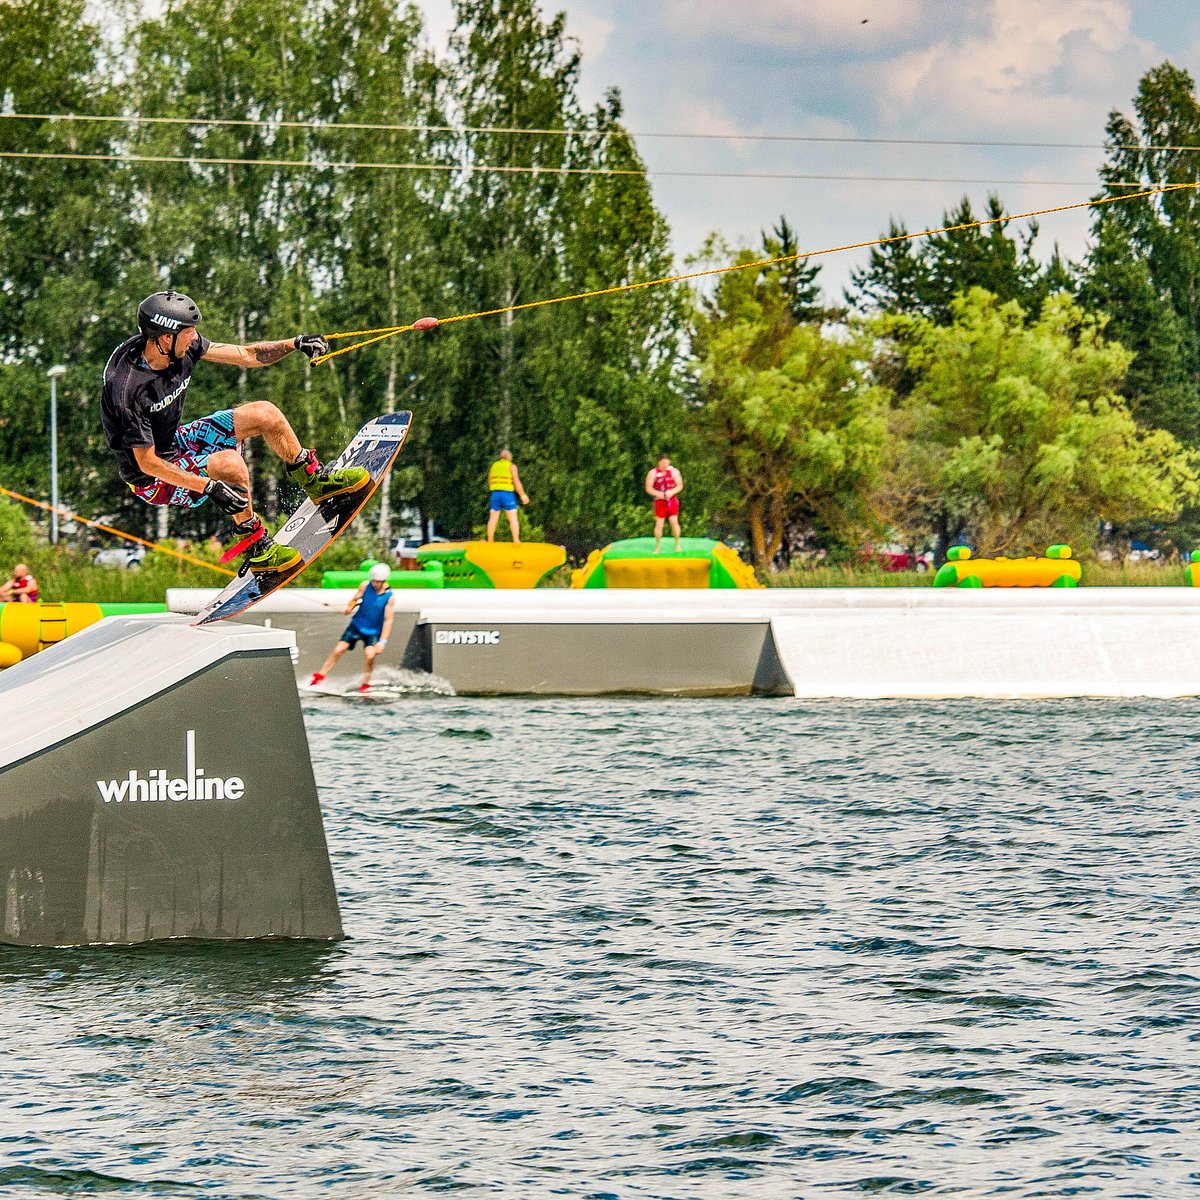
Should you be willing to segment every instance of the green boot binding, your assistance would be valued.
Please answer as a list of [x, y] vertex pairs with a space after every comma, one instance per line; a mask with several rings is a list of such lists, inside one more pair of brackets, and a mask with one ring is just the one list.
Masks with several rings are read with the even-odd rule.
[[288, 478], [301, 489], [315, 505], [335, 497], [355, 492], [368, 485], [372, 479], [366, 467], [353, 467], [334, 469], [322, 466], [318, 460], [314, 450], [303, 450], [299, 458], [285, 470]]
[[221, 562], [227, 562], [241, 554], [245, 555], [242, 571], [248, 570], [255, 574], [280, 573], [294, 569], [302, 563], [302, 556], [296, 549], [276, 543], [258, 517], [253, 517], [249, 520], [234, 527], [239, 539], [222, 555]]

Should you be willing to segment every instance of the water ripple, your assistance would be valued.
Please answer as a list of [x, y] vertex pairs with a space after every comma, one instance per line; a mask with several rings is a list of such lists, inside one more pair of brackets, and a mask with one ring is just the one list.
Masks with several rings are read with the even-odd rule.
[[1198, 1194], [1200, 993], [1194, 702], [798, 703], [783, 701], [481, 701], [402, 693], [366, 704], [306, 699], [305, 711], [349, 940], [335, 947], [273, 945], [152, 947], [106, 952], [0, 950], [0, 1195], [177, 1196], [278, 1200], [456, 1193], [521, 1197], [706, 1198], [888, 1195], [1173, 1197]]

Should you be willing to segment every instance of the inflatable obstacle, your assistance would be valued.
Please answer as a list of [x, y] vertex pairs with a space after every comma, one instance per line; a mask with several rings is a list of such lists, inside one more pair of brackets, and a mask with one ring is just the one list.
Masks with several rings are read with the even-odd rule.
[[[418, 570], [393, 569], [389, 576], [389, 586], [393, 589], [442, 588], [446, 586], [443, 565], [439, 562], [431, 561]], [[355, 589], [369, 578], [369, 569], [375, 564], [371, 561], [366, 561], [356, 570], [328, 570], [323, 573], [321, 587], [329, 589]]]
[[1200, 550], [1193, 550], [1190, 555], [1188, 564], [1185, 567], [1185, 578], [1188, 584], [1193, 587], [1200, 587]]
[[673, 540], [664, 539], [659, 553], [654, 553], [654, 538], [646, 537], [618, 541], [592, 553], [584, 567], [572, 573], [571, 588], [656, 588], [723, 589], [761, 588], [751, 567], [742, 561], [733, 549], [714, 539], [682, 538], [679, 552], [674, 549]]
[[422, 568], [435, 563], [442, 567], [445, 588], [532, 589], [550, 573], [566, 563], [565, 547], [542, 543], [469, 541], [426, 544], [418, 549], [417, 558]]
[[0, 605], [0, 668], [9, 667], [108, 616], [166, 612], [166, 604], [113, 603], [109, 604], [48, 602], [30, 603], [9, 602]]
[[948, 561], [936, 572], [933, 587], [981, 588], [986, 587], [1057, 587], [1072, 588], [1078, 586], [1081, 574], [1080, 564], [1072, 558], [1071, 546], [1060, 544], [1048, 547], [1045, 557], [972, 559], [970, 548], [963, 546], [950, 547], [947, 553]]

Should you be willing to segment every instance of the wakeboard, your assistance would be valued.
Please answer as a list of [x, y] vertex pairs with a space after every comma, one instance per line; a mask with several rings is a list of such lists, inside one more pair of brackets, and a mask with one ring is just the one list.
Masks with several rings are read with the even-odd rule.
[[275, 542], [295, 548], [302, 555], [299, 563], [285, 571], [255, 574], [246, 570], [230, 582], [193, 620], [192, 625], [201, 625], [237, 616], [292, 580], [324, 552], [348, 526], [373, 495], [397, 458], [409, 431], [413, 414], [406, 411], [378, 417], [361, 428], [341, 455], [330, 466], [337, 468], [360, 466], [368, 470], [371, 482], [356, 491], [331, 498], [317, 505], [306, 499], [293, 516], [274, 536]]

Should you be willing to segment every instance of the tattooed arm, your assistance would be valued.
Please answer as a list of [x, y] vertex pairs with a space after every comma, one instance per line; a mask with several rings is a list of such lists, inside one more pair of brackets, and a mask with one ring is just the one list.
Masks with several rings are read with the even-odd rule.
[[212, 342], [203, 356], [204, 360], [251, 369], [272, 365], [294, 351], [296, 347], [292, 338], [278, 341], [264, 341], [243, 345]]

